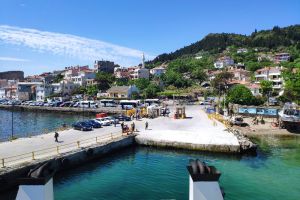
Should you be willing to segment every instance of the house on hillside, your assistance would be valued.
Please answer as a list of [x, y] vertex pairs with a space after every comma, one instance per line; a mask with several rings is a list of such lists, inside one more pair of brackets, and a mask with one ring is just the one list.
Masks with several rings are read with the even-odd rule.
[[255, 71], [255, 83], [260, 83], [260, 81], [265, 80], [271, 81], [273, 85], [273, 89], [276, 91], [281, 92], [283, 91], [284, 81], [281, 74], [283, 69], [284, 68], [280, 67], [276, 66], [278, 67], [266, 67]]
[[165, 73], [166, 71], [166, 67], [164, 66], [158, 66], [154, 68], [153, 67], [150, 71], [150, 75], [151, 74], [154, 76], [159, 76]]
[[277, 53], [276, 55], [275, 53], [274, 59], [275, 63], [286, 62], [288, 62], [290, 59], [290, 54], [288, 53]]
[[222, 57], [221, 57], [214, 63], [214, 67], [218, 69], [221, 69], [227, 66], [233, 65], [234, 64], [234, 60], [228, 56], [224, 56]]
[[137, 92], [137, 93], [139, 92], [138, 88], [134, 85], [130, 85], [132, 86], [114, 86], [107, 90], [108, 97], [113, 98], [131, 98], [133, 93]]
[[246, 84], [245, 86], [250, 89], [251, 93], [255, 96], [260, 96], [261, 95], [260, 90], [260, 85], [258, 84]]

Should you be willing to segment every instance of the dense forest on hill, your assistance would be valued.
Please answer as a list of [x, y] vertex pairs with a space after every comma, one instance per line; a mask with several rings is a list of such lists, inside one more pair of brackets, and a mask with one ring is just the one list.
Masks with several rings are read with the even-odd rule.
[[293, 25], [287, 27], [281, 28], [276, 26], [271, 30], [267, 30], [255, 31], [250, 35], [245, 35], [229, 33], [215, 33], [209, 34], [201, 40], [190, 45], [177, 50], [171, 53], [165, 53], [158, 56], [153, 60], [146, 63], [150, 65], [156, 63], [161, 63], [173, 60], [186, 55], [193, 55], [199, 52], [204, 51], [212, 53], [210, 54], [220, 53], [228, 47], [232, 46], [241, 47], [260, 47], [270, 49], [294, 46], [298, 49], [300, 49], [300, 25]]

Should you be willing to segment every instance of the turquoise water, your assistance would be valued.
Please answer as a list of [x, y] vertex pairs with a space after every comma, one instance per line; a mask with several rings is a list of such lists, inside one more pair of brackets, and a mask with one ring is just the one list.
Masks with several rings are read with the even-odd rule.
[[[32, 112], [24, 111], [26, 112], [18, 111], [14, 111], [13, 116], [13, 125], [14, 123], [13, 130], [14, 136], [19, 137], [24, 137], [28, 135], [34, 135], [41, 134], [56, 130], [61, 127], [64, 123], [70, 125], [74, 122], [82, 119], [87, 116], [80, 115], [68, 114], [54, 113], [36, 112]], [[12, 135], [12, 112], [7, 110], [0, 110], [0, 140], [3, 140], [8, 137]]]
[[264, 137], [257, 140], [261, 147], [256, 157], [246, 156], [241, 157], [229, 155], [212, 154], [182, 151], [166, 150], [142, 147], [130, 148], [114, 154], [110, 155], [106, 158], [100, 159], [96, 162], [90, 163], [75, 169], [56, 175], [54, 182], [55, 199], [59, 200], [74, 199], [88, 200], [109, 199], [113, 200], [122, 199], [178, 199], [183, 200], [188, 199], [188, 174], [186, 168], [189, 159], [199, 158], [216, 167], [222, 172], [220, 183], [225, 190], [226, 195], [224, 199], [237, 200], [243, 199], [248, 200], [255, 200], [278, 199], [295, 200], [300, 199], [300, 138], [296, 137], [288, 138]]

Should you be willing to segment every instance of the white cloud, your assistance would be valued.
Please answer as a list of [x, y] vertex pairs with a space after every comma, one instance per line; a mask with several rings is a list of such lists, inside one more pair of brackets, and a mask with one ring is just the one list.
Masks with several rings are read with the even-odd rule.
[[28, 62], [31, 60], [26, 59], [11, 57], [0, 57], [0, 61], [7, 61], [22, 62]]
[[[68, 34], [64, 34], [51, 32], [41, 31], [34, 29], [21, 28], [17, 27], [4, 25], [0, 25], [0, 41], [8, 44], [19, 45], [25, 46], [31, 48], [40, 52], [49, 52], [56, 55], [60, 55], [73, 57], [89, 61], [100, 59], [110, 60], [122, 64], [132, 64], [132, 61], [139, 61], [142, 55], [142, 51], [121, 46], [109, 43], [103, 41], [86, 38]], [[151, 59], [154, 57], [146, 54], [146, 59]]]

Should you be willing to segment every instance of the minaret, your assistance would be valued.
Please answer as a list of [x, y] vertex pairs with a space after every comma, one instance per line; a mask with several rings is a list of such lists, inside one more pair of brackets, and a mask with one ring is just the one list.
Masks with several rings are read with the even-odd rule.
[[145, 68], [145, 57], [143, 52], [142, 57], [142, 68]]

